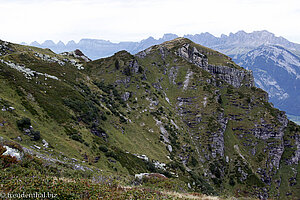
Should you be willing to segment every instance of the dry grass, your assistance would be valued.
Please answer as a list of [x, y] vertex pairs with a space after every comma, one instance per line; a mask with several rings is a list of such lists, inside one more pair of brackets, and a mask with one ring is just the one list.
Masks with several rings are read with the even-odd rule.
[[184, 199], [190, 199], [207, 200], [220, 200], [220, 198], [219, 197], [207, 196], [203, 194], [195, 193], [185, 193], [169, 192], [165, 192], [167, 191], [163, 192], [162, 193], [175, 197], [173, 198]]

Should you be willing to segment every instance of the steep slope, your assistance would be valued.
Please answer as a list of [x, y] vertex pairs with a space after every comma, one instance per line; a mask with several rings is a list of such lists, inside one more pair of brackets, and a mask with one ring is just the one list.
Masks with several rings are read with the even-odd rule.
[[156, 172], [169, 178], [147, 184], [153, 187], [166, 188], [179, 191], [195, 191], [208, 194], [225, 195], [240, 197], [247, 196], [263, 198], [296, 198], [300, 196], [297, 189], [300, 151], [299, 127], [292, 122], [288, 121], [284, 113], [274, 108], [267, 102], [269, 94], [255, 87], [252, 73], [238, 66], [227, 56], [208, 48], [196, 44], [185, 38], [178, 38], [174, 40], [153, 46], [135, 55], [122, 50], [110, 57], [88, 62], [79, 51], [58, 55], [46, 49], [17, 45], [0, 41], [3, 47], [0, 65], [0, 105], [3, 109], [0, 113], [0, 134], [6, 140], [15, 140], [27, 149], [26, 152], [36, 151], [40, 158], [56, 167], [56, 162], [73, 167], [75, 171], [90, 171], [97, 174], [101, 169], [103, 173], [119, 175], [126, 180], [133, 180], [133, 176], [140, 177], [142, 173]]
[[[247, 33], [243, 31], [240, 31], [234, 34], [224, 35], [220, 37], [216, 37], [208, 33], [205, 33], [193, 35], [186, 35], [186, 37], [197, 43], [210, 47], [232, 57], [234, 61], [243, 67], [253, 70], [255, 81], [257, 86], [267, 91], [270, 95], [270, 100], [276, 107], [285, 111], [291, 115], [296, 115], [289, 118], [297, 122], [295, 119], [299, 118], [300, 113], [298, 104], [300, 96], [297, 90], [299, 83], [297, 76], [299, 73], [299, 66], [300, 45], [289, 41], [282, 37], [276, 37], [274, 34], [267, 31], [255, 31], [251, 33]], [[275, 57], [271, 55], [276, 55]]]
[[269, 46], [262, 46], [255, 49], [240, 57], [237, 61], [239, 64], [252, 70], [254, 74], [256, 84], [261, 88], [268, 92], [270, 96], [270, 101], [279, 108], [291, 114], [295, 115], [299, 115], [300, 111], [299, 103], [300, 101], [300, 95], [299, 91], [300, 81], [300, 58], [286, 49], [280, 46], [271, 45]]

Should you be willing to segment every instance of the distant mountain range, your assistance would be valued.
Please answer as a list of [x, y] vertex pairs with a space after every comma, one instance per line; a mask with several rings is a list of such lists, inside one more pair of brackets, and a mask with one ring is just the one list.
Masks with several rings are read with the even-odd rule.
[[[300, 44], [293, 43], [282, 37], [276, 37], [274, 34], [267, 31], [255, 31], [251, 33], [247, 33], [243, 31], [240, 31], [234, 34], [230, 33], [228, 36], [223, 34], [219, 37], [216, 37], [208, 32], [194, 35], [189, 34], [182, 36], [189, 39], [196, 43], [203, 45], [222, 52], [236, 59], [238, 55], [244, 54], [262, 45], [279, 45], [289, 49], [289, 50], [294, 51], [300, 54]], [[72, 40], [65, 44], [61, 41], [55, 43], [51, 40], [47, 40], [41, 44], [35, 41], [29, 45], [44, 48], [49, 48], [55, 52], [58, 53], [79, 49], [93, 60], [113, 55], [116, 51], [125, 50], [134, 54], [153, 45], [160, 44], [166, 41], [172, 40], [180, 36], [169, 33], [168, 34], [164, 34], [162, 38], [157, 39], [150, 37], [139, 42], [126, 42], [114, 43], [107, 40], [95, 39], [82, 39], [77, 43]]]
[[300, 91], [299, 93], [300, 85], [300, 58], [285, 48], [281, 46], [275, 45], [265, 45], [254, 49], [243, 55], [237, 57], [236, 62], [242, 66], [248, 68], [252, 70], [255, 77], [255, 81], [257, 86], [263, 89], [269, 93], [270, 99], [272, 103], [281, 109], [286, 111], [294, 115], [300, 115]]
[[[242, 66], [253, 71], [256, 85], [269, 93], [271, 102], [277, 107], [285, 111], [290, 114], [300, 116], [300, 93], [298, 88], [300, 87], [300, 44], [293, 43], [282, 37], [278, 37], [267, 31], [255, 31], [251, 33], [247, 33], [243, 31], [217, 37], [209, 33], [204, 33], [192, 35], [183, 35], [194, 42], [208, 47], [221, 52], [233, 58], [233, 60]], [[57, 53], [79, 49], [86, 55], [92, 59], [95, 59], [110, 56], [121, 50], [125, 50], [133, 54], [157, 44], [177, 38], [178, 35], [169, 33], [158, 39], [150, 37], [139, 42], [127, 42], [113, 43], [109, 41], [96, 39], [83, 39], [78, 42], [70, 41], [66, 44], [60, 41], [56, 45], [53, 41], [48, 40], [41, 44], [34, 42], [29, 45], [44, 48], [49, 48]]]
[[77, 43], [73, 40], [68, 42], [65, 44], [60, 41], [56, 44], [51, 40], [47, 40], [41, 44], [35, 41], [29, 44], [32, 46], [43, 48], [49, 48], [56, 53], [66, 52], [71, 51], [75, 49], [79, 49], [86, 55], [93, 60], [101, 58], [110, 56], [117, 52], [121, 50], [125, 50], [129, 52], [134, 54], [149, 47], [153, 45], [160, 44], [167, 41], [177, 38], [178, 36], [174, 34], [165, 34], [162, 38], [158, 39], [154, 39], [153, 36], [139, 42], [127, 42], [113, 43], [109, 41], [105, 40], [97, 39], [82, 39]]

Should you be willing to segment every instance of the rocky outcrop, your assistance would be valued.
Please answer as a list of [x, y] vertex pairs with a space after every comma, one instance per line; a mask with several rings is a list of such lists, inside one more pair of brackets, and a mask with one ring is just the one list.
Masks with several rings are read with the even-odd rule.
[[177, 52], [175, 52], [177, 55], [183, 58], [189, 62], [194, 64], [202, 68], [207, 68], [208, 64], [208, 59], [206, 55], [199, 53], [199, 52], [196, 47], [191, 47], [190, 44], [184, 44], [183, 46], [179, 48]]
[[78, 49], [77, 49], [74, 51], [60, 53], [62, 54], [60, 55], [71, 56], [75, 58], [85, 60], [83, 61], [88, 62], [92, 60], [90, 59], [86, 56]]
[[235, 87], [240, 87], [244, 85], [248, 87], [250, 87], [254, 86], [254, 79], [251, 71], [244, 70], [226, 66], [217, 66], [208, 64], [208, 60], [207, 56], [199, 52], [196, 47], [192, 47], [188, 44], [185, 44], [181, 47], [180, 47], [176, 53], [179, 56], [183, 58], [189, 62], [194, 64], [209, 72], [215, 77], [217, 77], [221, 79]]
[[137, 61], [138, 60], [131, 60], [128, 65], [124, 67], [123, 71], [123, 75], [124, 74], [128, 76], [131, 76], [132, 74], [136, 74], [140, 72], [141, 72], [140, 69], [140, 67]]
[[0, 40], [0, 56], [6, 55], [11, 53], [15, 51], [9, 47], [9, 43], [5, 41]]
[[144, 58], [151, 52], [152, 48], [153, 47], [150, 47], [146, 49], [137, 53], [136, 56], [140, 58]]
[[126, 92], [120, 97], [124, 100], [122, 101], [126, 101], [130, 98], [131, 94], [130, 92]]
[[253, 129], [252, 128], [251, 132], [254, 136], [260, 139], [266, 140], [270, 138], [282, 140], [284, 134], [284, 130], [287, 126], [288, 122], [288, 120], [284, 114], [283, 113], [279, 113], [281, 114], [277, 116], [277, 119], [281, 125], [276, 131], [275, 128], [273, 124], [268, 124], [264, 119], [260, 119], [260, 123], [255, 125], [257, 127]]
[[169, 82], [173, 84], [174, 86], [176, 84], [175, 80], [176, 80], [178, 72], [178, 67], [174, 67], [176, 66], [172, 67], [171, 67], [169, 71], [168, 78], [169, 76]]
[[222, 157], [224, 156], [224, 133], [226, 129], [228, 121], [228, 119], [224, 117], [224, 115], [223, 113], [219, 114], [219, 115], [217, 120], [220, 126], [218, 130], [215, 132], [211, 133], [212, 139], [211, 147], [212, 151], [212, 157], [214, 158], [218, 157], [216, 156], [218, 155]]
[[10, 61], [6, 61], [1, 59], [0, 62], [4, 64], [5, 64], [11, 68], [16, 70], [24, 74], [25, 77], [30, 80], [31, 79], [36, 76], [39, 75], [47, 77], [45, 78], [50, 78], [55, 80], [59, 80], [56, 76], [50, 75], [46, 73], [42, 73], [29, 69], [31, 68], [26, 68], [25, 65], [22, 64], [22, 65], [14, 63]]
[[24, 156], [22, 152], [19, 151], [21, 150], [19, 150], [15, 148], [14, 148], [4, 145], [3, 147], [7, 150], [1, 155], [8, 155], [14, 157], [16, 157], [17, 160], [21, 160], [23, 156]]
[[46, 54], [44, 54], [36, 52], [34, 55], [39, 58], [43, 60], [44, 61], [52, 63], [57, 63], [62, 66], [65, 65], [65, 62], [61, 60], [60, 60], [56, 57], [52, 57]]
[[[260, 169], [256, 172], [261, 175], [262, 182], [263, 181], [267, 184], [271, 184], [272, 179], [273, 177], [276, 173], [279, 168], [280, 164], [280, 161], [284, 151], [284, 147], [283, 138], [285, 130], [286, 126], [287, 128], [288, 121], [284, 113], [280, 113], [277, 117], [277, 119], [280, 124], [280, 126], [276, 128], [272, 125], [271, 124], [267, 124], [262, 118], [261, 121], [261, 125], [260, 123], [261, 128], [255, 128], [252, 132], [257, 138], [262, 139], [266, 141], [266, 145], [264, 149], [264, 152], [268, 152], [267, 157], [265, 164], [265, 168], [264, 169]], [[273, 140], [268, 140], [271, 139]]]
[[294, 155], [291, 159], [291, 163], [297, 165], [299, 164], [300, 156], [300, 136], [298, 135], [296, 135], [295, 138], [295, 145], [297, 149], [294, 154]]
[[248, 87], [253, 87], [254, 85], [254, 80], [253, 76], [252, 71], [241, 70], [233, 68], [226, 66], [220, 66], [208, 65], [208, 67], [204, 69], [214, 75], [235, 87], [240, 87], [243, 85], [247, 86]]

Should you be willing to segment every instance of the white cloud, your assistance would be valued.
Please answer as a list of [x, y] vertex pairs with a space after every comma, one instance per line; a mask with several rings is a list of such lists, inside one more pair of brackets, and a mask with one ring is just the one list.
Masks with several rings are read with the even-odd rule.
[[73, 39], [77, 41], [82, 38], [93, 38], [106, 39], [114, 41], [125, 41], [132, 40], [137, 41], [145, 38], [149, 36], [160, 37], [165, 33], [175, 33], [179, 35], [209, 32], [216, 35], [243, 30], [249, 32], [266, 29], [278, 35], [293, 39], [293, 41], [300, 43], [300, 26], [297, 26], [300, 15], [300, 3], [295, 0], [287, 0], [283, 1], [279, 0], [204, 0], [187, 0], [183, 1], [177, 0], [145, 0], [143, 1], [133, 0], [24, 0], [0, 0], [1, 17], [5, 19], [0, 21], [1, 30], [0, 34], [0, 38], [8, 41], [19, 42], [23, 41], [28, 42], [36, 40], [40, 42], [48, 39], [68, 41]]

